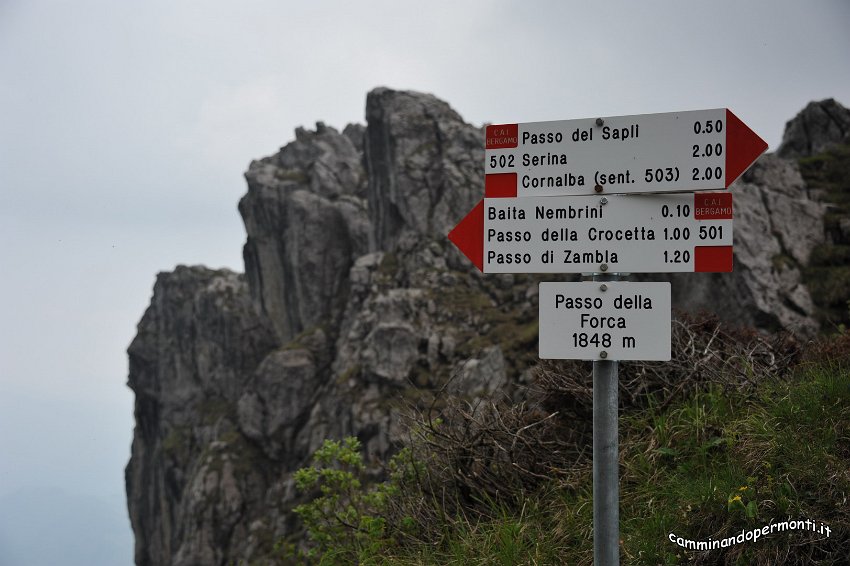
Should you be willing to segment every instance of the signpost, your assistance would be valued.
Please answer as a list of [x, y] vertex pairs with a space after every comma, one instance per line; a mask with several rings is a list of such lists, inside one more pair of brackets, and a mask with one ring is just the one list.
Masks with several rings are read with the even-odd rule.
[[620, 280], [623, 274], [639, 272], [731, 272], [733, 267], [733, 198], [729, 192], [698, 192], [725, 190], [767, 149], [767, 144], [726, 108], [696, 111], [487, 126], [485, 145], [485, 196], [449, 234], [449, 238], [483, 273], [592, 273], [592, 282], [539, 284], [539, 354], [541, 358], [593, 360], [593, 457], [594, 565], [615, 566], [619, 564], [618, 405], [618, 360], [669, 360], [671, 356], [670, 283], [631, 283]]
[[[594, 360], [592, 376], [593, 382], [592, 438], [593, 512], [594, 566], [619, 566], [619, 495], [618, 396], [618, 361]], [[593, 282], [611, 282], [619, 279], [618, 275], [597, 274], [593, 276]]]
[[670, 283], [636, 283], [612, 282], [545, 282], [539, 284], [539, 358], [546, 359], [627, 360], [646, 360], [669, 361], [671, 357], [671, 302]]
[[491, 125], [486, 127], [485, 156], [485, 197], [510, 197], [580, 195], [607, 193], [671, 192], [727, 189], [769, 146], [727, 108], [707, 110], [542, 122]]
[[484, 199], [449, 233], [449, 238], [483, 273], [577, 273], [614, 271], [621, 272], [732, 272], [732, 231], [733, 201], [731, 193], [684, 193], [680, 194], [507, 198]]

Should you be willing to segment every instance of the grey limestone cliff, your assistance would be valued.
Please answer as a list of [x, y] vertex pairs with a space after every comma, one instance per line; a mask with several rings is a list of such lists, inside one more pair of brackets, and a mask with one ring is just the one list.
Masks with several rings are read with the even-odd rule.
[[783, 140], [777, 151], [778, 155], [784, 158], [795, 158], [809, 156], [822, 152], [830, 147], [840, 144], [850, 144], [850, 111], [832, 98], [821, 101], [809, 103], [798, 115], [786, 124]]
[[[455, 394], [472, 398], [497, 391], [516, 396], [537, 358], [537, 277], [525, 275], [482, 276], [444, 237], [482, 196], [483, 130], [465, 123], [449, 105], [430, 95], [379, 88], [368, 94], [365, 125], [349, 125], [340, 132], [319, 122], [314, 130], [297, 129], [295, 139], [274, 155], [252, 162], [246, 175], [248, 190], [238, 205], [248, 234], [244, 249], [245, 275], [183, 266], [157, 277], [153, 297], [129, 349], [129, 384], [136, 396], [136, 430], [126, 476], [129, 513], [136, 540], [137, 565], [225, 565], [242, 560], [262, 564], [276, 541], [298, 532], [291, 510], [298, 501], [291, 475], [326, 438], [357, 435], [371, 458], [385, 458], [403, 431], [398, 417], [403, 407], [422, 403], [423, 393], [446, 385]], [[673, 287], [679, 307], [713, 309], [727, 319], [770, 329], [787, 326], [807, 335], [815, 331], [811, 299], [799, 276], [813, 247], [823, 239], [822, 206], [810, 199], [794, 162], [768, 154], [736, 186], [735, 273], [676, 276]], [[783, 147], [797, 147], [793, 127]], [[800, 141], [806, 148], [821, 142]]]
[[689, 311], [704, 309], [718, 314], [727, 321], [772, 331], [786, 329], [806, 338], [812, 336], [818, 329], [813, 301], [802, 280], [801, 268], [806, 265], [813, 248], [824, 241], [823, 204], [810, 199], [796, 163], [769, 154], [761, 157], [730, 189], [734, 195], [735, 216], [734, 225], [734, 270], [731, 274], [713, 273], [694, 273], [639, 276], [643, 280], [668, 280], [672, 282], [672, 295], [674, 306]]
[[138, 333], [128, 350], [130, 365], [129, 385], [136, 394], [136, 426], [126, 478], [129, 509], [136, 538], [136, 564], [223, 564], [235, 538], [240, 543], [246, 539], [243, 510], [253, 504], [251, 487], [265, 472], [260, 468], [237, 474], [237, 467], [242, 460], [241, 449], [230, 441], [236, 433], [233, 410], [244, 381], [276, 344], [270, 322], [254, 313], [243, 276], [230, 272], [180, 266], [173, 272], [158, 275], [151, 304], [138, 326]]

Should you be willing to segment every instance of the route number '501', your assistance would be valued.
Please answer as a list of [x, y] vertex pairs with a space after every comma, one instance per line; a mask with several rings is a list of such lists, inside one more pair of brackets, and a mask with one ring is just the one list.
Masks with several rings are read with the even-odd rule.
[[723, 226], [699, 226], [699, 240], [712, 239], [718, 239], [723, 237]]

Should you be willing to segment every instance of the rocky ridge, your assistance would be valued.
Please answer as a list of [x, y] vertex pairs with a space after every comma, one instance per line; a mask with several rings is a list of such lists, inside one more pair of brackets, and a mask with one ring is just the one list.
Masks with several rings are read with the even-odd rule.
[[823, 152], [831, 147], [842, 144], [850, 144], [850, 111], [832, 98], [821, 101], [810, 102], [795, 118], [786, 123], [783, 140], [776, 153], [781, 157], [788, 159], [811, 156]]
[[[183, 266], [157, 277], [153, 297], [129, 349], [129, 384], [136, 395], [136, 430], [126, 475], [129, 511], [136, 539], [136, 565], [229, 564], [240, 559], [260, 564], [277, 540], [297, 531], [291, 508], [299, 501], [290, 476], [327, 437], [359, 436], [369, 458], [384, 459], [403, 431], [398, 420], [400, 406], [417, 403], [423, 392], [447, 384], [455, 394], [478, 397], [498, 390], [518, 397], [536, 359], [538, 277], [523, 275], [482, 276], [446, 239], [447, 232], [481, 197], [482, 129], [466, 124], [450, 106], [431, 95], [380, 88], [366, 96], [366, 126], [350, 125], [340, 132], [319, 122], [314, 130], [297, 129], [295, 139], [274, 155], [251, 163], [246, 176], [248, 191], [239, 204], [248, 236], [244, 249], [245, 274]], [[736, 196], [735, 272], [731, 274], [683, 274], [672, 277], [675, 305], [714, 310], [728, 320], [769, 330], [785, 327], [807, 336], [816, 331], [812, 300], [799, 275], [814, 247], [823, 241], [823, 204], [810, 199], [795, 162], [778, 155], [765, 155], [732, 189]], [[849, 112], [832, 101], [809, 107], [788, 125], [780, 153], [790, 157], [842, 138]], [[827, 141], [811, 134], [825, 104], [834, 120]]]

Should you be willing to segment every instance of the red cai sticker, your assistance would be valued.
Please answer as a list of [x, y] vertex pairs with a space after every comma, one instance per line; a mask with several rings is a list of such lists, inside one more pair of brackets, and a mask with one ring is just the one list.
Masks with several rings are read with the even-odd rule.
[[697, 220], [706, 220], [729, 219], [733, 219], [733, 195], [730, 193], [695, 193], [694, 198], [694, 218]]
[[734, 255], [732, 246], [696, 246], [694, 249], [694, 272], [707, 272], [720, 273], [733, 271]]
[[485, 149], [491, 149], [514, 148], [518, 146], [518, 124], [501, 124], [499, 125], [490, 125], [486, 127], [485, 140]]
[[485, 198], [515, 198], [517, 195], [517, 173], [502, 173], [500, 174], [485, 174]]

